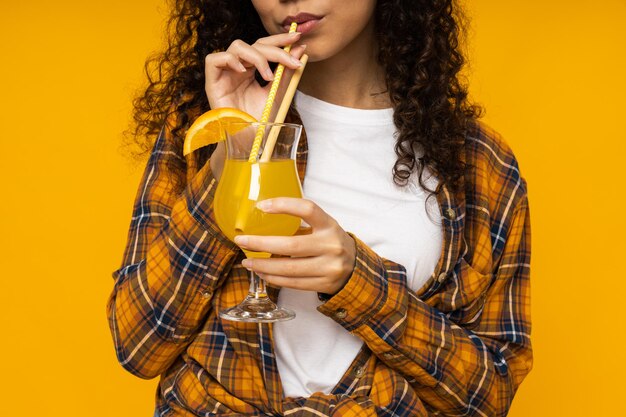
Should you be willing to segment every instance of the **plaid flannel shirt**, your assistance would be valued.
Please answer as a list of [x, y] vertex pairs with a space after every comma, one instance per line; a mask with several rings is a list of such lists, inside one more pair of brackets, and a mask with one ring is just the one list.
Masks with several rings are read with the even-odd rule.
[[[434, 415], [505, 416], [518, 387], [532, 367], [529, 272], [530, 264], [530, 229], [527, 189], [513, 154], [501, 137], [483, 124], [477, 124], [466, 137], [464, 158], [471, 166], [457, 195], [446, 189], [437, 198], [442, 219], [443, 241], [440, 259], [431, 277], [417, 293], [408, 288], [405, 267], [378, 255], [354, 234], [357, 249], [355, 269], [344, 288], [317, 309], [363, 340], [364, 346], [330, 394], [316, 393], [306, 398], [284, 398], [273, 347], [272, 325], [233, 322], [220, 319], [216, 312], [240, 302], [248, 292], [248, 273], [240, 264], [245, 255], [215, 225], [212, 203], [217, 183], [207, 162], [201, 165], [192, 154], [184, 158], [172, 140], [172, 123], [166, 123], [156, 141], [138, 189], [121, 267], [113, 272], [114, 287], [107, 304], [108, 319], [118, 360], [125, 369], [142, 378], [161, 377], [156, 395], [157, 409], [161, 416], [421, 416]], [[185, 190], [176, 196], [165, 164], [169, 158], [180, 158], [187, 166]], [[307, 143], [304, 133], [298, 148], [297, 164], [301, 180], [305, 178]]]

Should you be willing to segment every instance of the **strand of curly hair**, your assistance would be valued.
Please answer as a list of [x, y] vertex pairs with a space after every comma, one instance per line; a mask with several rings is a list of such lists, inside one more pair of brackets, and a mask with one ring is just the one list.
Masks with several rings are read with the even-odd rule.
[[[394, 109], [394, 120], [397, 130], [395, 149], [397, 159], [393, 168], [394, 183], [402, 186], [407, 184], [412, 172], [416, 169], [420, 185], [432, 195], [439, 193], [444, 183], [457, 191], [466, 166], [462, 161], [464, 138], [470, 126], [481, 116], [482, 107], [468, 102], [466, 86], [461, 82], [460, 73], [465, 61], [460, 48], [465, 19], [455, 0], [378, 0], [376, 12], [376, 29], [379, 42], [378, 60], [386, 72], [387, 91]], [[250, 0], [169, 0], [172, 11], [168, 19], [166, 33], [167, 46], [164, 51], [150, 56], [143, 67], [149, 83], [133, 100], [133, 119], [130, 129], [124, 132], [127, 144], [138, 145], [132, 156], [140, 160], [149, 152], [166, 119], [174, 112], [176, 121], [172, 131], [176, 145], [182, 149], [184, 134], [195, 116], [210, 109], [204, 89], [204, 65], [206, 54], [227, 48], [234, 39], [241, 39], [250, 44], [267, 35]], [[185, 161], [172, 158], [168, 163], [177, 193], [182, 191], [185, 168]], [[432, 190], [424, 183], [423, 172], [427, 166], [440, 180], [436, 189]], [[215, 145], [200, 149], [196, 156], [201, 167], [215, 149]]]

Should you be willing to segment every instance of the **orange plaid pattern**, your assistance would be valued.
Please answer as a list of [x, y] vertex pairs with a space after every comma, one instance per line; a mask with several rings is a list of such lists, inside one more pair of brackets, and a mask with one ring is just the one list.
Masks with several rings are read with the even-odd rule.
[[[521, 175], [513, 153], [499, 135], [478, 123], [467, 135], [465, 159], [471, 164], [461, 192], [453, 195], [447, 188], [438, 198], [444, 235], [441, 257], [429, 281], [416, 293], [407, 287], [405, 267], [377, 255], [356, 236], [357, 256], [354, 272], [344, 288], [318, 308], [365, 342], [364, 346], [330, 394], [317, 393], [307, 398], [284, 398], [273, 350], [272, 325], [231, 322], [220, 319], [216, 312], [242, 301], [248, 290], [247, 272], [240, 264], [245, 255], [221, 233], [214, 221], [212, 202], [216, 187], [208, 162], [200, 167], [193, 154], [183, 159], [182, 150], [173, 145], [170, 125], [166, 123], [156, 142], [139, 185], [121, 267], [113, 272], [114, 287], [106, 306], [117, 357], [124, 368], [141, 378], [161, 377], [157, 394], [157, 412], [162, 416], [410, 416], [444, 415], [505, 416], [519, 385], [532, 367], [530, 308], [530, 225], [526, 182]], [[186, 161], [186, 187], [182, 195], [174, 195], [165, 165], [169, 157]], [[298, 149], [299, 178], [305, 179], [307, 144], [304, 134]]]

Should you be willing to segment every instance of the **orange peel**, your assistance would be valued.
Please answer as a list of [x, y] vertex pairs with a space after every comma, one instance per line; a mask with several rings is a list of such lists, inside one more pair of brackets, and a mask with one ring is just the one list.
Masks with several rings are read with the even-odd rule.
[[199, 148], [225, 140], [225, 136], [221, 125], [230, 122], [256, 122], [257, 120], [249, 114], [239, 109], [228, 107], [211, 109], [204, 113], [197, 118], [186, 132], [183, 148], [183, 155], [187, 155]]

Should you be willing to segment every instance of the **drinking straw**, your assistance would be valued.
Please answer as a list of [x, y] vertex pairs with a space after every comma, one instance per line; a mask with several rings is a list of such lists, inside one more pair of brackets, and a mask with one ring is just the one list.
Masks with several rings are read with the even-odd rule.
[[[265, 132], [265, 123], [267, 123], [271, 112], [276, 95], [284, 70], [284, 65], [280, 64], [277, 67], [267, 100], [260, 120], [259, 119], [260, 124], [257, 130], [248, 161], [251, 165], [257, 162], [256, 161], [263, 136]], [[238, 211], [235, 227], [235, 231], [244, 232], [247, 221], [247, 216], [244, 215], [250, 212], [251, 206], [253, 202], [249, 198], [245, 198], [242, 203], [246, 208], [241, 207]], [[295, 33], [297, 26], [297, 22], [292, 22], [288, 33]], [[288, 45], [283, 48], [286, 52], [290, 52], [292, 45]]]
[[[308, 55], [304, 54], [301, 59], [302, 66], [296, 70], [291, 79], [278, 111], [274, 123], [283, 123], [285, 119], [289, 109], [308, 59]], [[270, 132], [260, 159], [261, 162], [269, 162], [280, 131], [279, 126], [273, 126]]]
[[[267, 100], [260, 120], [261, 124], [258, 128], [256, 134], [248, 161], [251, 163], [256, 162], [256, 160], [265, 129], [264, 123], [267, 123], [272, 109], [275, 98], [284, 70], [284, 65], [279, 64], [276, 70]], [[293, 22], [290, 27], [289, 33], [294, 33], [297, 27], [297, 23]], [[291, 45], [288, 45], [283, 48], [287, 52], [291, 50]]]

